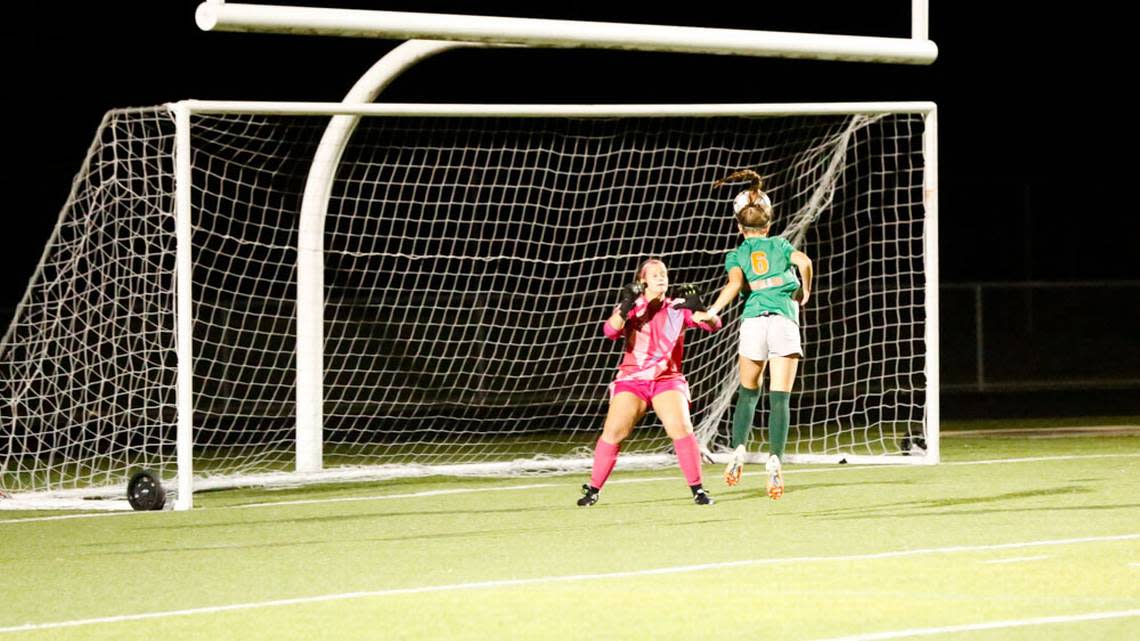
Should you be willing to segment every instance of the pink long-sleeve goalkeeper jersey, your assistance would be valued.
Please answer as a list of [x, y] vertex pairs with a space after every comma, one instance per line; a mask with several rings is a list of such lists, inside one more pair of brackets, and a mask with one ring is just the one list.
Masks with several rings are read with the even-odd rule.
[[671, 306], [674, 299], [665, 298], [663, 304], [650, 304], [642, 295], [637, 301], [629, 316], [624, 330], [615, 330], [607, 319], [602, 326], [607, 339], [615, 340], [624, 335], [628, 336], [622, 361], [614, 381], [641, 380], [663, 381], [682, 377], [683, 338], [685, 328], [696, 327], [712, 333], [723, 326], [718, 317], [714, 324], [709, 322], [696, 322], [692, 320], [693, 312], [688, 309], [678, 309]]

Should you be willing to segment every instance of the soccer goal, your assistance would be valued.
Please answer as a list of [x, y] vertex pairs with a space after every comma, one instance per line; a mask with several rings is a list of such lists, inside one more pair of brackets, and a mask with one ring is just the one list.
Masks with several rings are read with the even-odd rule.
[[[18, 498], [120, 495], [132, 470], [146, 467], [177, 486], [184, 507], [192, 489], [232, 484], [437, 474], [534, 474], [587, 469], [622, 346], [603, 339], [600, 326], [641, 259], [659, 255], [669, 264], [671, 281], [716, 290], [724, 282], [723, 257], [738, 241], [728, 190], [712, 188], [713, 181], [741, 167], [759, 170], [775, 203], [776, 230], [814, 257], [818, 277], [803, 329], [807, 352], [793, 399], [789, 461], [937, 462], [937, 327], [934, 183], [935, 107], [928, 103], [757, 105], [558, 106], [220, 103], [186, 102], [106, 114], [30, 286], [0, 347], [0, 489]], [[726, 444], [736, 379], [737, 303], [719, 334], [690, 333], [685, 359], [699, 439], [715, 452]], [[327, 203], [314, 220], [302, 221], [303, 202], [331, 115], [358, 115], [359, 124], [328, 174]], [[622, 449], [626, 465], [670, 465], [669, 440], [650, 416]], [[318, 316], [317, 359], [298, 358], [298, 316], [303, 310]], [[298, 282], [316, 276], [320, 296], [299, 299]], [[765, 412], [759, 411], [752, 451], [763, 448]], [[925, 451], [904, 446], [913, 435], [926, 438]]]

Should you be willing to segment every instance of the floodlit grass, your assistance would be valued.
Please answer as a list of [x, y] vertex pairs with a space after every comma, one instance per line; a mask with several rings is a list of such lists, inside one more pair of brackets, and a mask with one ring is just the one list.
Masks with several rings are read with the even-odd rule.
[[615, 473], [596, 506], [583, 510], [573, 504], [584, 475], [509, 479], [418, 479], [289, 489], [206, 492], [195, 497], [199, 509], [184, 513], [136, 513], [63, 520], [37, 520], [57, 513], [0, 513], [0, 639], [708, 639], [712, 638], [829, 639], [862, 634], [938, 628], [937, 639], [1140, 639], [1140, 436], [1094, 436], [1042, 439], [1025, 436], [953, 436], [942, 440], [944, 465], [929, 467], [788, 466], [786, 496], [776, 503], [765, 498], [761, 466], [747, 466], [742, 487], [725, 488], [716, 466], [705, 466], [706, 482], [719, 502], [712, 507], [695, 507], [677, 469]]

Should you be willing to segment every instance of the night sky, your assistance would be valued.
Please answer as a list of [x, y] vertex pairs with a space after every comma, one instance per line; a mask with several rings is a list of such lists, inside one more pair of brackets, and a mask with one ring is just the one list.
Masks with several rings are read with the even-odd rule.
[[[775, 102], [845, 100], [934, 100], [940, 107], [940, 165], [941, 267], [943, 282], [1110, 280], [1140, 279], [1140, 268], [1129, 254], [1134, 244], [1121, 230], [1137, 217], [1134, 193], [1124, 175], [1135, 163], [1124, 133], [1132, 116], [1104, 102], [1124, 92], [1112, 62], [1080, 51], [1084, 31], [1072, 14], [1022, 17], [1039, 9], [993, 8], [1005, 2], [932, 1], [931, 35], [941, 54], [931, 67], [622, 52], [537, 50], [451, 52], [415, 67], [381, 96], [386, 101], [463, 102]], [[154, 105], [186, 98], [339, 101], [362, 73], [397, 43], [393, 41], [201, 32], [194, 23], [195, 0], [134, 0], [76, 4], [42, 3], [3, 23], [5, 136], [2, 173], [6, 230], [2, 238], [5, 277], [0, 292], [0, 315], [6, 323], [34, 269], [103, 113], [115, 107]], [[683, 10], [642, 3], [378, 2], [342, 0], [325, 6], [909, 37], [909, 1], [869, 2], [703, 3]]]

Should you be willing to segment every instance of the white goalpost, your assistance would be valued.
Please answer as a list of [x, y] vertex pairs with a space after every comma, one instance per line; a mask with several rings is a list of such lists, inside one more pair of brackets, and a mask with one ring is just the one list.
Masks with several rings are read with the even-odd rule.
[[[109, 113], [19, 315], [6, 337], [0, 371], [10, 395], [0, 422], [4, 487], [9, 493], [119, 493], [129, 470], [145, 466], [178, 481], [180, 503], [197, 487], [257, 482], [453, 473], [529, 474], [585, 468], [606, 406], [605, 388], [620, 352], [599, 331], [616, 291], [643, 257], [658, 254], [670, 265], [673, 280], [715, 289], [723, 282], [723, 254], [737, 242], [727, 194], [711, 189], [712, 181], [739, 167], [753, 167], [769, 178], [780, 232], [817, 258], [819, 280], [804, 332], [809, 351], [795, 398], [789, 461], [933, 462], [938, 450], [907, 456], [898, 443], [912, 432], [937, 442], [931, 399], [932, 225], [934, 106], [930, 104], [554, 106], [235, 103], [189, 101], [166, 107]], [[716, 451], [724, 439], [735, 382], [736, 309], [723, 332], [692, 339], [686, 359], [699, 438]], [[361, 117], [328, 187], [329, 202], [316, 226], [302, 222], [311, 166], [332, 115]], [[315, 390], [300, 390], [298, 312], [315, 306], [323, 322]], [[649, 420], [627, 446], [627, 464], [668, 464], [668, 443]], [[298, 426], [301, 393], [314, 394], [320, 411], [316, 442]], [[323, 281], [320, 303], [300, 301], [297, 285], [309, 276]], [[300, 453], [306, 443], [318, 462], [305, 470]], [[311, 258], [308, 276], [298, 266], [305, 251]]]
[[[667, 261], [672, 279], [715, 291], [724, 280], [723, 257], [737, 243], [728, 190], [713, 190], [712, 181], [742, 167], [760, 171], [776, 204], [776, 231], [813, 256], [819, 274], [803, 328], [807, 352], [796, 389], [786, 458], [791, 462], [930, 463], [938, 462], [937, 109], [929, 102], [696, 105], [552, 105], [372, 104], [383, 88], [412, 63], [453, 48], [490, 44], [412, 40], [398, 47], [365, 74], [341, 104], [190, 101], [107, 113], [15, 317], [0, 346], [0, 507], [125, 507], [125, 501], [87, 499], [121, 496], [132, 472], [146, 468], [177, 488], [174, 509], [190, 509], [194, 491], [212, 487], [443, 474], [544, 474], [587, 469], [621, 347], [602, 339], [600, 326], [634, 267], [651, 254]], [[297, 31], [306, 21], [321, 20], [321, 33], [343, 33], [348, 18], [362, 36], [407, 33], [408, 19], [438, 38], [475, 37], [488, 43], [696, 51], [717, 31], [594, 23], [550, 24], [518, 40], [527, 20], [428, 20], [384, 12], [336, 12], [209, 2], [198, 11], [219, 29]], [[720, 333], [690, 337], [685, 358], [699, 440], [715, 453], [726, 445], [735, 381], [737, 306]], [[815, 57], [929, 64], [935, 52], [925, 33], [925, 2], [914, 0], [915, 26], [911, 42], [869, 42], [835, 36]], [[648, 419], [625, 445], [619, 466], [671, 465], [668, 438]], [[786, 41], [765, 32], [745, 55], [802, 55], [800, 50], [760, 51]], [[624, 47], [603, 35], [618, 27], [643, 29], [644, 42]], [[758, 419], [751, 450], [759, 451], [766, 433]]]

